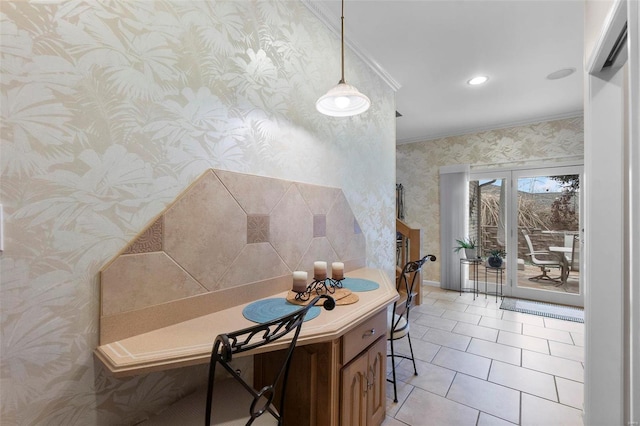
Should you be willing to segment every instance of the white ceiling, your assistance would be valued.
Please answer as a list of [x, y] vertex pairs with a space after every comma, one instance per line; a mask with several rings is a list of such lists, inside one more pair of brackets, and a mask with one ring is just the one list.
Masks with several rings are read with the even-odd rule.
[[[584, 2], [580, 0], [504, 0], [498, 1], [460, 0], [345, 0], [345, 42], [386, 73], [400, 87], [396, 94], [397, 109], [403, 116], [397, 119], [397, 143], [405, 143], [578, 115], [582, 114], [583, 98], [583, 16]], [[310, 7], [326, 17], [325, 22], [333, 26], [339, 35], [341, 8], [341, 0], [308, 0]], [[576, 73], [558, 80], [547, 80], [546, 75], [563, 68], [576, 68]], [[466, 82], [475, 75], [487, 75], [491, 79], [482, 86], [469, 86]], [[359, 86], [346, 75], [346, 82]]]

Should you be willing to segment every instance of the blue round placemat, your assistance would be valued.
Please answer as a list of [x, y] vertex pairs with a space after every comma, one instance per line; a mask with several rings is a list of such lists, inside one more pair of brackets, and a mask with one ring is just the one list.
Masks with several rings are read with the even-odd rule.
[[359, 278], [355, 278], [345, 277], [342, 283], [343, 287], [355, 292], [363, 292], [375, 290], [379, 288], [379, 284], [373, 281]]
[[[264, 323], [285, 315], [289, 314], [301, 308], [303, 306], [290, 303], [284, 298], [272, 298], [268, 299], [263, 299], [251, 303], [244, 308], [242, 313], [245, 318], [256, 323]], [[320, 307], [314, 306], [307, 313], [305, 317], [305, 321], [311, 320], [320, 314]]]

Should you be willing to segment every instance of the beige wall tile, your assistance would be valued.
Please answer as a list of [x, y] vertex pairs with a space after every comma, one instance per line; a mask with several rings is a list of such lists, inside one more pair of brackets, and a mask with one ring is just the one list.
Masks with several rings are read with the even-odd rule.
[[246, 243], [247, 235], [247, 218], [246, 214], [212, 171], [207, 171], [197, 182], [173, 204], [164, 215], [165, 219], [164, 246], [167, 253], [205, 287], [210, 290], [216, 290], [220, 280]]
[[291, 186], [287, 192], [273, 210], [270, 217], [270, 242], [291, 270], [294, 270], [308, 247], [313, 237], [313, 216], [296, 186]]
[[269, 243], [247, 244], [231, 265], [227, 272], [222, 278], [217, 289], [225, 289], [281, 276], [292, 275], [291, 271]]
[[262, 243], [269, 241], [269, 237], [270, 219], [268, 215], [255, 215], [249, 214], [247, 217], [247, 244]]
[[100, 338], [100, 345], [126, 338], [214, 312], [277, 294], [290, 288], [292, 284], [292, 279], [290, 275], [283, 276], [248, 284], [237, 288], [221, 290], [216, 292], [209, 292], [198, 295], [148, 307], [142, 309], [101, 317]]
[[314, 261], [327, 261], [327, 272], [330, 277], [331, 271], [331, 263], [337, 261], [342, 261], [335, 252], [327, 239], [328, 238], [313, 238], [307, 250], [304, 254], [300, 261], [296, 266], [296, 270], [308, 271], [310, 280], [313, 277]]
[[292, 182], [284, 180], [252, 175], [218, 170], [214, 172], [247, 214], [262, 215], [268, 215], [292, 184]]
[[314, 214], [313, 219], [313, 238], [320, 237], [326, 237], [326, 214]]
[[163, 250], [163, 231], [164, 225], [163, 218], [162, 216], [157, 219], [150, 226], [140, 233], [138, 237], [128, 246], [124, 252], [124, 254], [146, 253], [153, 252], [158, 252]]
[[315, 215], [319, 215], [323, 214], [326, 215], [337, 197], [341, 194], [341, 190], [338, 188], [334, 188], [316, 185], [313, 185], [301, 183], [297, 183], [296, 185], [308, 206], [311, 212]]
[[163, 252], [126, 255], [121, 255], [101, 273], [102, 311], [102, 315], [109, 315], [138, 309], [206, 292], [205, 288], [200, 285], [173, 260]]

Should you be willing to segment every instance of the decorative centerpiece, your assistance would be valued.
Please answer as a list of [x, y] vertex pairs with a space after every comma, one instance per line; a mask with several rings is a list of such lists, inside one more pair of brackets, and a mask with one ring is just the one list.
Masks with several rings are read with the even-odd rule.
[[[296, 302], [304, 302], [309, 300], [313, 294], [317, 295], [326, 294], [334, 294], [337, 290], [341, 290], [343, 294], [340, 294], [343, 298], [350, 295], [351, 291], [343, 288], [344, 272], [344, 263], [340, 262], [335, 262], [331, 263], [332, 275], [330, 279], [327, 274], [327, 262], [317, 260], [314, 264], [314, 274], [313, 281], [307, 285], [308, 277], [308, 273], [304, 271], [293, 271], [293, 284], [291, 293], [295, 294], [293, 298]], [[336, 295], [334, 298], [339, 299]]]
[[304, 271], [293, 271], [293, 285], [292, 290], [295, 294], [295, 300], [300, 301], [305, 301], [310, 299], [313, 292], [317, 295], [324, 294], [334, 294], [338, 288], [342, 288], [342, 280], [344, 280], [344, 263], [340, 262], [333, 262], [331, 265], [331, 278], [327, 277], [327, 262], [318, 261], [313, 263], [313, 280], [311, 284], [307, 285], [308, 274]]

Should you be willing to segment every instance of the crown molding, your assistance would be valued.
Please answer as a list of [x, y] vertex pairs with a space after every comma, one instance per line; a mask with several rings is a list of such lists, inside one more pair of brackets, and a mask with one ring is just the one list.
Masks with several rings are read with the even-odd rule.
[[[345, 38], [345, 45], [349, 47], [356, 55], [361, 60], [370, 68], [389, 86], [396, 92], [400, 89], [401, 85], [376, 61], [361, 47], [356, 43]], [[340, 38], [341, 36], [341, 30], [333, 23], [334, 19], [329, 18], [330, 15], [325, 8], [316, 1], [308, 0], [301, 0], [304, 5], [332, 32]]]
[[426, 142], [451, 137], [466, 135], [494, 130], [498, 130], [529, 125], [546, 122], [579, 117], [583, 116], [583, 110], [568, 112], [567, 113], [529, 119], [505, 123], [498, 125], [478, 127], [466, 129], [461, 129], [460, 131], [444, 132], [440, 134], [397, 140], [396, 145], [401, 145], [422, 142]]

